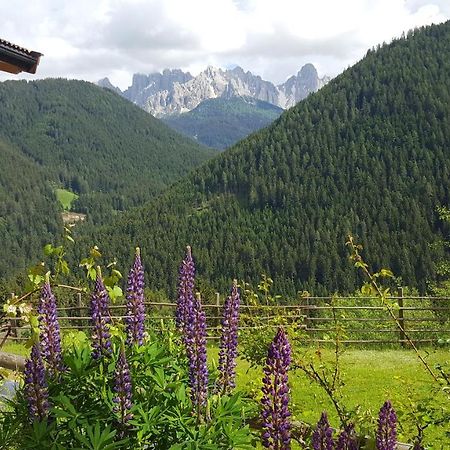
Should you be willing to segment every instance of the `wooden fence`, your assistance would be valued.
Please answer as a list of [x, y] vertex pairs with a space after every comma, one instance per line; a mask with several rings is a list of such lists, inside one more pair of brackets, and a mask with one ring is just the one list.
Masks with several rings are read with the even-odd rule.
[[[281, 324], [295, 327], [304, 333], [305, 342], [316, 343], [333, 343], [336, 339], [345, 344], [407, 345], [408, 341], [406, 336], [388, 313], [385, 305], [376, 297], [349, 296], [345, 297], [302, 297], [296, 305], [241, 305], [241, 330], [248, 330], [269, 327], [277, 327]], [[443, 343], [450, 344], [450, 297], [428, 297], [400, 295], [388, 299], [389, 304], [402, 328], [415, 344], [432, 345]], [[87, 294], [77, 293], [71, 306], [58, 307], [61, 330], [87, 330], [91, 329]], [[176, 303], [164, 303], [146, 302], [148, 327], [168, 326], [173, 319]], [[220, 335], [220, 323], [223, 304], [218, 294], [214, 304], [205, 304], [208, 334], [212, 340]], [[18, 319], [12, 319], [1, 325], [0, 334], [8, 333], [8, 339], [23, 340], [28, 339], [29, 331]], [[110, 305], [111, 318], [115, 321], [124, 319], [125, 305]]]

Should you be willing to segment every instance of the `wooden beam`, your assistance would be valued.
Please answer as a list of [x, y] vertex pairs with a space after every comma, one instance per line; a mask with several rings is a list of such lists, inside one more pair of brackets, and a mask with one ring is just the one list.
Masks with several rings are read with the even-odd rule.
[[0, 367], [2, 367], [11, 370], [19, 371], [23, 372], [25, 365], [25, 358], [21, 356], [14, 354], [4, 352], [0, 351]]
[[21, 69], [14, 65], [3, 61], [0, 61], [0, 71], [4, 71], [10, 73], [17, 74], [21, 72]]

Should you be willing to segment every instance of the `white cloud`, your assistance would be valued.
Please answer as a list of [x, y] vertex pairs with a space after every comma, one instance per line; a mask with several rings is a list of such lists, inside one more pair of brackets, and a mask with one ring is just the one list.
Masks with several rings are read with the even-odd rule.
[[[450, 17], [450, 2], [446, 0], [279, 0], [150, 0], [33, 0], [16, 0], [12, 8], [10, 0], [0, 0], [1, 37], [28, 48], [45, 53], [38, 71], [39, 77], [56, 76], [94, 80], [107, 76], [123, 89], [130, 84], [132, 74], [136, 72], [147, 73], [177, 67], [196, 73], [209, 64], [225, 67], [236, 64], [275, 82], [281, 82], [307, 62], [314, 62], [321, 74], [336, 74], [362, 57], [369, 48], [384, 41], [388, 41], [413, 27], [445, 21]], [[6, 79], [9, 75], [1, 74], [0, 79]]]

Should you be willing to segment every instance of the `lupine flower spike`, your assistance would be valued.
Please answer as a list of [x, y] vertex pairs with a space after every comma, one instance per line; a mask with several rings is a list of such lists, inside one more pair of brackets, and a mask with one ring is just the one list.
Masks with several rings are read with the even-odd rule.
[[388, 400], [383, 405], [379, 412], [378, 425], [376, 436], [376, 446], [377, 450], [395, 450], [397, 446], [397, 441], [396, 443], [397, 435], [396, 431], [397, 421], [397, 417], [394, 409], [390, 401]]
[[336, 446], [336, 450], [358, 450], [358, 442], [357, 438], [353, 424], [350, 424], [344, 428], [340, 435]]
[[312, 444], [314, 450], [333, 450], [334, 448], [333, 431], [330, 425], [328, 420], [327, 413], [323, 412], [314, 432], [312, 438]]
[[30, 358], [26, 360], [24, 373], [25, 385], [25, 394], [28, 404], [30, 421], [43, 421], [48, 415], [49, 409], [48, 394], [48, 390], [46, 381], [45, 370], [39, 343], [35, 343], [32, 348]]
[[41, 349], [42, 356], [47, 365], [48, 373], [53, 376], [60, 372], [62, 368], [61, 341], [60, 329], [58, 320], [56, 300], [51, 289], [49, 277], [50, 273], [47, 273], [44, 285], [42, 289], [37, 311], [39, 315], [39, 338], [41, 345]]
[[236, 279], [233, 283], [230, 296], [225, 301], [222, 323], [222, 327], [218, 365], [219, 375], [217, 383], [217, 392], [225, 395], [230, 393], [235, 387], [235, 374], [237, 351], [240, 297]]
[[194, 287], [195, 267], [190, 246], [187, 246], [186, 255], [185, 259], [182, 262], [179, 269], [178, 292], [176, 315], [176, 325], [178, 330], [182, 333], [186, 322], [186, 317], [194, 302]]
[[97, 267], [97, 275], [96, 280], [91, 298], [91, 316], [93, 324], [92, 344], [93, 348], [92, 356], [95, 360], [111, 353], [111, 343], [109, 327], [111, 320], [109, 309], [109, 296], [103, 282], [100, 267]]
[[136, 248], [134, 263], [128, 275], [126, 297], [126, 321], [127, 344], [130, 345], [136, 344], [140, 346], [143, 342], [145, 329], [145, 316], [144, 293], [144, 271], [141, 260], [140, 253], [140, 249]]
[[291, 347], [283, 328], [279, 328], [276, 335], [269, 348], [264, 371], [263, 386], [262, 390], [263, 396], [261, 401], [262, 405], [262, 418], [263, 426], [262, 443], [265, 448], [276, 450], [290, 450], [291, 446], [290, 425], [289, 398], [288, 373], [291, 360]]
[[203, 420], [203, 414], [207, 401], [208, 375], [206, 345], [206, 317], [201, 304], [200, 294], [197, 294], [193, 304], [187, 313], [184, 329], [184, 341], [189, 363], [189, 383], [191, 400], [194, 406], [198, 422]]
[[120, 352], [115, 371], [114, 388], [115, 395], [113, 401], [115, 404], [113, 411], [120, 415], [119, 424], [123, 434], [124, 429], [129, 421], [133, 416], [130, 411], [132, 407], [132, 390], [131, 377], [129, 367], [123, 346]]

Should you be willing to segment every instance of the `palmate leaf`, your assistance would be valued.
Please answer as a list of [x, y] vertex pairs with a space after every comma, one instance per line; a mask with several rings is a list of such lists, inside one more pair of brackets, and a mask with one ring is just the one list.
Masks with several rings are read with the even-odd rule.
[[235, 450], [243, 450], [252, 449], [255, 447], [252, 443], [253, 438], [248, 425], [242, 428], [237, 428], [232, 424], [224, 424], [223, 430], [230, 442], [230, 448], [233, 448]]
[[86, 434], [82, 434], [75, 430], [74, 433], [77, 440], [83, 446], [74, 448], [74, 450], [112, 450], [122, 448], [126, 448], [129, 441], [127, 438], [119, 441], [114, 441], [117, 431], [111, 429], [110, 425], [104, 426], [97, 422], [94, 426], [90, 425], [86, 425]]
[[50, 424], [45, 420], [41, 421], [34, 421], [31, 427], [31, 431], [25, 437], [24, 446], [25, 444], [25, 449], [35, 449], [37, 450], [58, 448], [52, 444], [54, 440], [52, 439], [51, 432], [55, 430], [54, 423]]
[[[7, 448], [12, 447], [13, 443], [17, 440], [17, 434], [20, 429], [20, 423], [16, 422], [16, 418], [12, 413], [4, 411], [0, 411], [0, 443]], [[5, 403], [4, 399], [2, 397], [2, 402]]]

